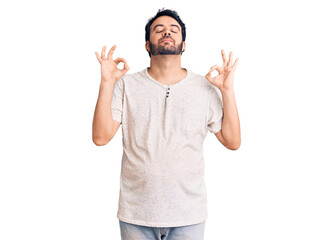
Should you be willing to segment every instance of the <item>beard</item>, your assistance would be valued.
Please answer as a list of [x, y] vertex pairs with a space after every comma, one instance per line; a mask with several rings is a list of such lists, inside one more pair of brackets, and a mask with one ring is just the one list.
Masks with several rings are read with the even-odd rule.
[[150, 50], [151, 55], [177, 55], [181, 54], [182, 50], [182, 43], [181, 43], [177, 46], [172, 46], [168, 44], [167, 45], [162, 43], [162, 45], [158, 45], [158, 46], [155, 45], [150, 42], [149, 43]]

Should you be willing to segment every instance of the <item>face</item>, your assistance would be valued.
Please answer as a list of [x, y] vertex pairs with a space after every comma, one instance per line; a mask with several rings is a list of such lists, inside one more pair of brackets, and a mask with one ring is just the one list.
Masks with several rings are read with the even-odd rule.
[[182, 36], [181, 27], [175, 19], [171, 17], [167, 16], [161, 16], [154, 21], [150, 27], [150, 41], [147, 41], [146, 46], [147, 50], [150, 51], [151, 55], [179, 55], [185, 47], [185, 42], [182, 43]]

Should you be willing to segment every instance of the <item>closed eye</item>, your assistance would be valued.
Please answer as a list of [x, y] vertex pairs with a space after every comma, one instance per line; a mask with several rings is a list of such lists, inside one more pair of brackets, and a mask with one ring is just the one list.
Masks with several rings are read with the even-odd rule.
[[[164, 31], [162, 29], [161, 31], [157, 31], [157, 33], [160, 33]], [[170, 32], [177, 33], [177, 31], [176, 31], [172, 31]]]

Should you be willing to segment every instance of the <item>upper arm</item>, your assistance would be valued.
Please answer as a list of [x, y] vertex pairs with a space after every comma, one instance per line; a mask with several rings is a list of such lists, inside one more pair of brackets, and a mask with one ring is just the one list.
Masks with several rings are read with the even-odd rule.
[[114, 86], [114, 92], [113, 90], [111, 109], [112, 113], [113, 123], [112, 129], [111, 136], [110, 140], [114, 137], [119, 128], [121, 123], [122, 123], [123, 105], [124, 85], [123, 81], [123, 77], [116, 81], [116, 82]]
[[216, 136], [216, 131], [222, 130], [221, 129], [221, 127], [223, 119], [223, 106], [221, 93], [216, 87], [212, 86], [210, 94], [210, 98], [209, 103], [207, 110], [207, 127], [210, 132], [215, 134]]

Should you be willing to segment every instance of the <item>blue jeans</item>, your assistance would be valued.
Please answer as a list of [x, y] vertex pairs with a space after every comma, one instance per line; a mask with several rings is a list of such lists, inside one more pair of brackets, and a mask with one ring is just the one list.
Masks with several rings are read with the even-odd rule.
[[204, 240], [204, 235], [205, 221], [201, 223], [197, 224], [184, 226], [174, 227], [152, 227], [137, 225], [125, 222], [119, 220], [121, 236], [122, 240]]

